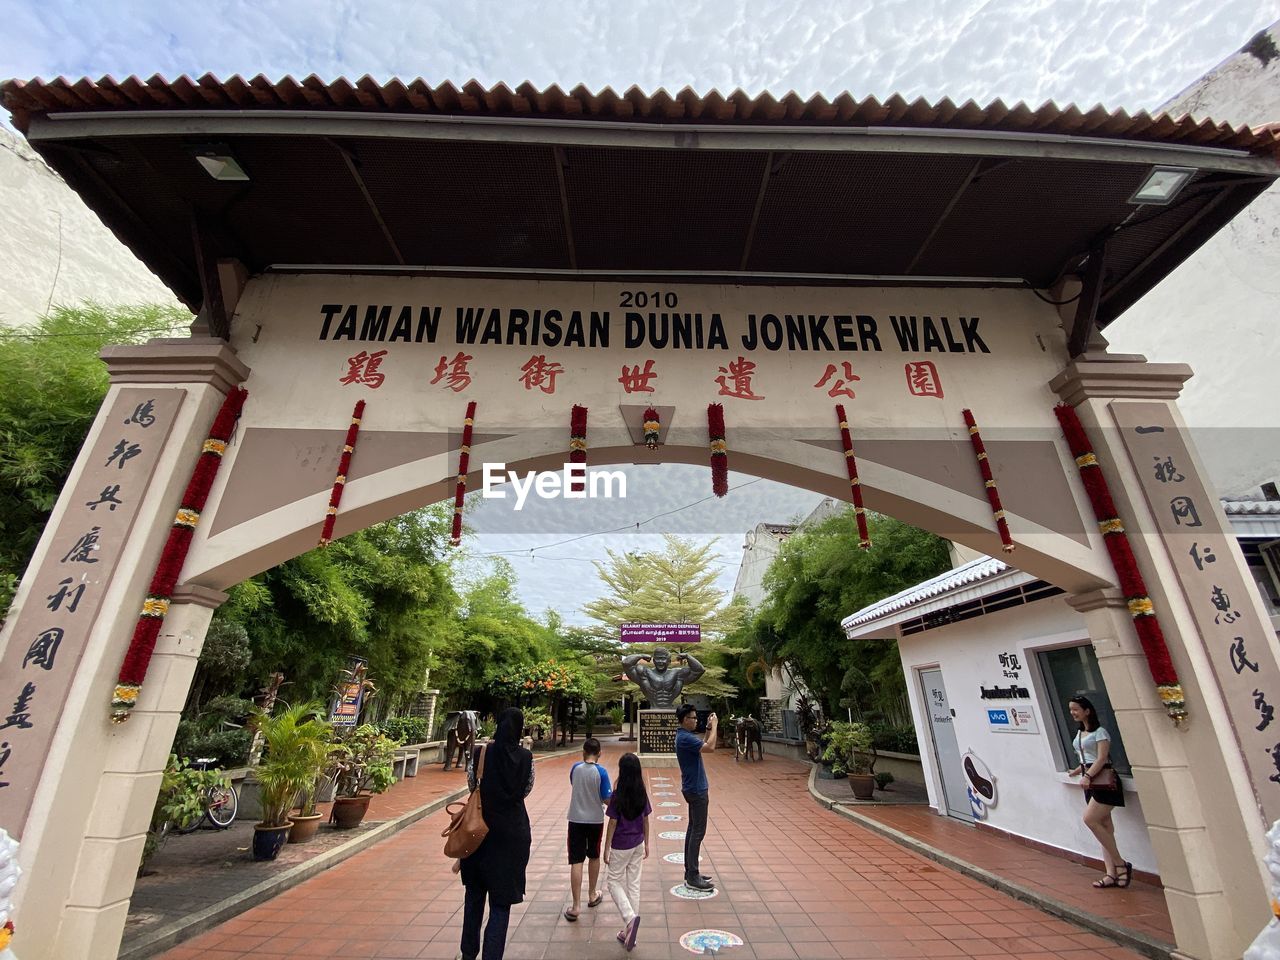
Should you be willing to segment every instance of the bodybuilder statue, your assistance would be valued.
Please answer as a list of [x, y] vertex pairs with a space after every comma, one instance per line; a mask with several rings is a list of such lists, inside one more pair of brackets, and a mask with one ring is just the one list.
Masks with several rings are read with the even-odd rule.
[[671, 668], [671, 654], [666, 648], [658, 647], [650, 657], [643, 654], [629, 655], [623, 658], [622, 665], [625, 675], [638, 685], [651, 707], [659, 709], [674, 709], [678, 698], [684, 686], [695, 681], [705, 673], [705, 668], [692, 656], [684, 653], [676, 654], [682, 666]]

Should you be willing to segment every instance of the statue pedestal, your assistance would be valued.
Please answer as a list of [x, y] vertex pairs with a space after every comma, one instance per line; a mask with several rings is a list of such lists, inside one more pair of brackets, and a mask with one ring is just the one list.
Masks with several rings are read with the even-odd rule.
[[674, 709], [642, 709], [638, 712], [638, 753], [643, 767], [668, 768], [678, 766], [675, 751], [675, 739], [679, 726]]

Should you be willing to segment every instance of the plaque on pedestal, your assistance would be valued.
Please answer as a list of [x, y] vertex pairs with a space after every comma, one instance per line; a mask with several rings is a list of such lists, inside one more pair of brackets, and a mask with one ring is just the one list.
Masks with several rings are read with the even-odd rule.
[[639, 753], [643, 766], [673, 766], [675, 762], [675, 737], [679, 726], [674, 709], [643, 709], [638, 711], [639, 727]]

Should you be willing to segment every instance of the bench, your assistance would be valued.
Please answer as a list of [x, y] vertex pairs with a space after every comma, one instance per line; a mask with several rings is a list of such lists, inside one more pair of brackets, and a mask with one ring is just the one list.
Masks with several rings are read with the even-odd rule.
[[416, 746], [412, 748], [401, 748], [396, 751], [393, 762], [393, 772], [398, 779], [417, 776], [420, 752]]

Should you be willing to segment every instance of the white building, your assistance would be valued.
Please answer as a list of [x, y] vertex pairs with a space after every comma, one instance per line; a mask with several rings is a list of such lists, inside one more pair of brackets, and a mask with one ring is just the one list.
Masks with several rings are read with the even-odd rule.
[[106, 304], [177, 304], [173, 294], [102, 223], [74, 191], [18, 135], [0, 127], [0, 262], [5, 263], [5, 282], [0, 284], [0, 327], [32, 324], [53, 306], [93, 300]]
[[[1076, 730], [1066, 711], [1067, 697], [1083, 692], [1098, 708], [1102, 724], [1113, 734], [1126, 803], [1114, 816], [1120, 851], [1142, 873], [1156, 870], [1151, 843], [1083, 615], [1069, 606], [1062, 590], [993, 558], [969, 556], [948, 572], [847, 616], [842, 625], [850, 639], [894, 638], [898, 641], [931, 805], [938, 811], [1092, 862], [1100, 856], [1097, 842], [1082, 823], [1081, 787], [1066, 773], [1078, 763], [1070, 744]], [[1223, 505], [1274, 624], [1280, 632], [1280, 412], [1272, 396], [1276, 362], [1280, 357], [1275, 326], [1280, 310], [1280, 190], [1272, 188], [1107, 330], [1111, 353], [1142, 353], [1152, 360], [1190, 362], [1197, 371], [1178, 402], [1212, 478], [1224, 500]], [[1279, 23], [1165, 105], [1163, 111], [1254, 124], [1280, 120]]]

